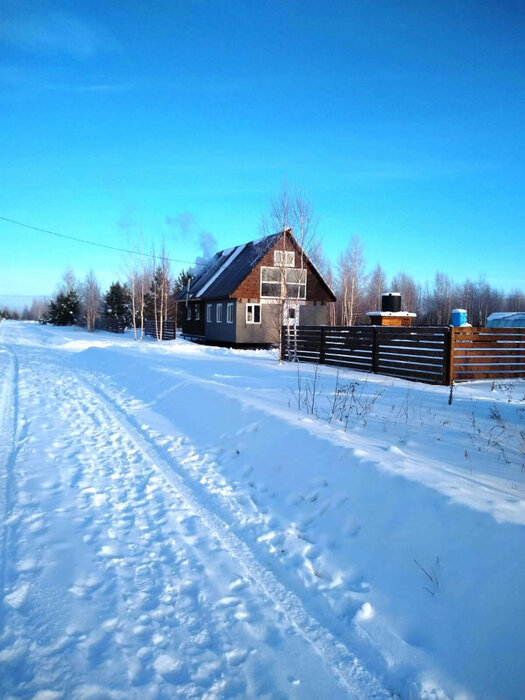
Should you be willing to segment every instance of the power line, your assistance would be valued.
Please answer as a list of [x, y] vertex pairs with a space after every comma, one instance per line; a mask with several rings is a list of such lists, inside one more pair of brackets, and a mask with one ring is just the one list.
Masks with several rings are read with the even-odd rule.
[[[154, 259], [158, 258], [155, 255], [138, 251], [131, 250], [91, 241], [68, 235], [49, 230], [34, 226], [2, 216], [0, 216], [0, 220], [32, 230], [65, 239], [89, 245], [119, 252], [148, 257]], [[171, 262], [188, 264], [194, 266], [203, 266], [205, 263], [199, 263], [186, 260], [176, 259], [166, 257], [165, 259]]]

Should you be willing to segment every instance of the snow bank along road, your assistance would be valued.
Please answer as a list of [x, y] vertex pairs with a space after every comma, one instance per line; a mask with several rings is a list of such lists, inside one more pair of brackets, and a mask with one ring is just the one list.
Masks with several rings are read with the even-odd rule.
[[347, 432], [287, 406], [298, 386], [294, 368], [277, 366], [267, 353], [238, 353], [177, 343], [137, 343], [107, 335], [5, 322], [0, 324], [0, 488], [2, 512], [0, 578], [0, 696], [37, 698], [424, 697], [523, 697], [525, 674], [522, 662], [524, 605], [522, 564], [524, 508], [519, 457], [522, 413], [518, 387], [505, 387], [488, 401], [487, 386], [458, 395], [450, 413], [441, 387], [410, 389], [399, 380], [373, 390], [393, 393], [396, 410], [355, 421]]

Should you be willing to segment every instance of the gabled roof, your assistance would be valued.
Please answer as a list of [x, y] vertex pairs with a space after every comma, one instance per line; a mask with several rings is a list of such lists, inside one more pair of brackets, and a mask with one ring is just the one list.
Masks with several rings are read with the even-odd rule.
[[[217, 298], [230, 296], [243, 280], [281, 236], [281, 232], [231, 248], [217, 252], [191, 280], [189, 299], [201, 298]], [[185, 300], [187, 295], [186, 287], [178, 295], [178, 300]]]
[[[285, 232], [281, 231], [263, 238], [221, 251], [215, 254], [196, 275], [192, 278], [190, 286], [189, 299], [211, 299], [231, 296], [241, 283], [266, 254], [277, 242]], [[187, 289], [183, 288], [177, 296], [177, 300], [184, 301], [187, 297]], [[311, 262], [309, 261], [313, 269], [333, 297], [333, 293]], [[288, 228], [286, 232], [296, 247], [301, 249]]]

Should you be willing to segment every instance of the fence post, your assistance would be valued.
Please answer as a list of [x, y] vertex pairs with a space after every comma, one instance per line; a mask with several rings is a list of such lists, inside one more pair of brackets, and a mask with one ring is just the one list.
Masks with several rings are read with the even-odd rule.
[[380, 335], [378, 327], [374, 326], [373, 331], [372, 361], [372, 373], [378, 373], [379, 345]]
[[281, 335], [280, 352], [280, 356], [279, 358], [280, 362], [284, 361], [285, 351], [286, 333], [286, 329], [284, 325], [283, 325], [281, 329]]
[[453, 364], [454, 360], [455, 338], [455, 327], [448, 327], [448, 343], [446, 343], [446, 350], [444, 359], [445, 367], [445, 385], [451, 385], [454, 380], [454, 368]]
[[325, 327], [321, 325], [320, 346], [319, 364], [324, 364], [325, 362]]

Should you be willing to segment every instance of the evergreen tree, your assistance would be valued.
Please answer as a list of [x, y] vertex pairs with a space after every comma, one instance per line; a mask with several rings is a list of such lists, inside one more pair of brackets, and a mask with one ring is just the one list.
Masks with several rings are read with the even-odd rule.
[[80, 314], [80, 300], [77, 291], [72, 288], [66, 291], [62, 291], [57, 294], [54, 300], [49, 303], [49, 322], [54, 325], [61, 326], [65, 326], [74, 325], [78, 322]]
[[[186, 270], [182, 269], [174, 280], [173, 287], [173, 301], [183, 289], [187, 289], [188, 280], [194, 276], [193, 270], [189, 268]], [[185, 303], [176, 304], [176, 312], [175, 314], [178, 326], [182, 326], [186, 318], [187, 312]]]
[[106, 318], [119, 320], [124, 322], [125, 326], [131, 326], [132, 322], [131, 301], [131, 297], [130, 292], [127, 286], [118, 282], [111, 284], [109, 289], [104, 296], [103, 303], [103, 316]]
[[181, 290], [186, 288], [188, 280], [194, 276], [194, 275], [190, 267], [188, 270], [181, 270], [178, 275], [175, 279], [173, 285], [173, 294], [176, 296]]

